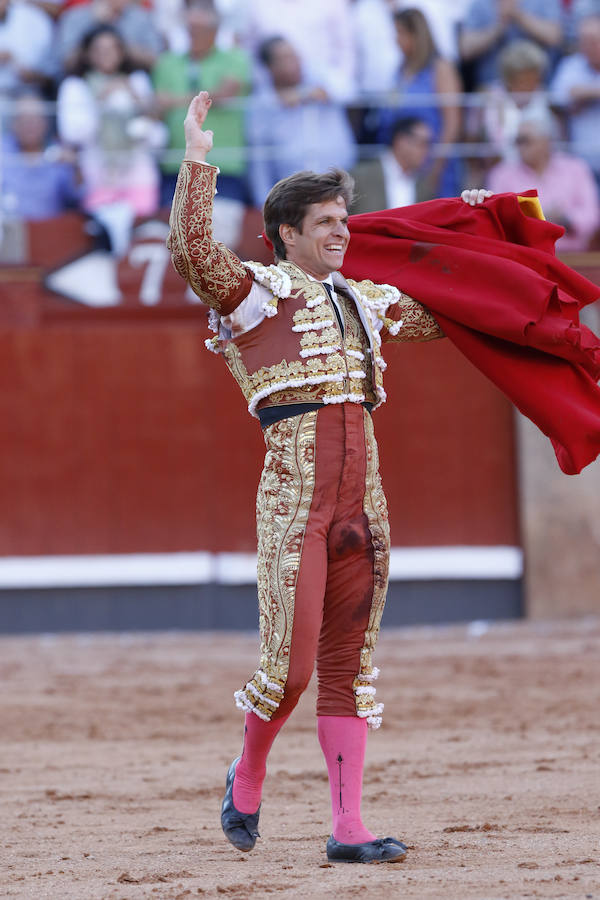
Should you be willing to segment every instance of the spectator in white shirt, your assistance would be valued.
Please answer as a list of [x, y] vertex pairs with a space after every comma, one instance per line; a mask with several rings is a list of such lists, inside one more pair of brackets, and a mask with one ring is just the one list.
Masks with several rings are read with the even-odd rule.
[[53, 54], [53, 23], [49, 16], [40, 9], [27, 3], [10, 0], [0, 0], [0, 96], [13, 94], [26, 85], [36, 85], [43, 88], [54, 73]]

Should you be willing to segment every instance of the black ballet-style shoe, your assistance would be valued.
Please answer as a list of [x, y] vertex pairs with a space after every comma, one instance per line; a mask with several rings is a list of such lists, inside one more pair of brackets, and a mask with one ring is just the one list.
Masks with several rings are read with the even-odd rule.
[[331, 835], [327, 842], [327, 857], [330, 862], [351, 863], [381, 863], [385, 862], [392, 863], [401, 862], [405, 859], [407, 851], [406, 845], [399, 841], [390, 837], [357, 844], [346, 844], [339, 842]]
[[260, 808], [253, 814], [246, 814], [238, 811], [235, 807], [233, 801], [233, 785], [236, 767], [240, 757], [234, 760], [229, 768], [226, 781], [226, 790], [221, 809], [221, 822], [223, 831], [228, 840], [238, 849], [245, 852], [252, 850], [259, 836], [258, 827]]

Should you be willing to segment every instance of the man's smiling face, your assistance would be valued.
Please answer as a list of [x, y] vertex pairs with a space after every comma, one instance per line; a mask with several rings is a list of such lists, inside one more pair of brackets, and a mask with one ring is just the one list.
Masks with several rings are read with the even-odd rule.
[[344, 198], [339, 197], [310, 205], [303, 220], [301, 231], [288, 224], [280, 225], [280, 234], [286, 248], [286, 258], [300, 267], [308, 274], [319, 280], [323, 280], [333, 272], [341, 268], [350, 238], [348, 226], [348, 214]]

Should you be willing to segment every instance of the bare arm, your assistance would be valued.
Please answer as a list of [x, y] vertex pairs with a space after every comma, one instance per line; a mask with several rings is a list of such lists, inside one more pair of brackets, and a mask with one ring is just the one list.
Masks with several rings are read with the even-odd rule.
[[468, 61], [482, 55], [494, 47], [494, 46], [500, 39], [504, 30], [504, 24], [499, 21], [494, 24], [486, 28], [474, 30], [464, 30], [460, 33], [459, 40], [459, 48], [462, 59]]
[[560, 23], [545, 19], [539, 18], [518, 7], [517, 7], [513, 15], [513, 20], [534, 40], [548, 47], [558, 47], [562, 40], [562, 31]]
[[[458, 140], [461, 128], [461, 110], [459, 105], [454, 104], [448, 105], [443, 104], [439, 106], [442, 124], [439, 140], [440, 144], [453, 144]], [[441, 58], [436, 62], [435, 77], [436, 90], [443, 98], [443, 94], [457, 94], [461, 92], [462, 86], [459, 74], [453, 64]], [[440, 176], [446, 163], [445, 157], [439, 157], [435, 162], [432, 168], [432, 177], [437, 180]]]

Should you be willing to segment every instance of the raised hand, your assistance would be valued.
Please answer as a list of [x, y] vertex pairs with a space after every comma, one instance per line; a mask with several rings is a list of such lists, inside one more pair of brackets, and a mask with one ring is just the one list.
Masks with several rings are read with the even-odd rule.
[[213, 131], [203, 129], [212, 101], [207, 91], [201, 91], [190, 102], [184, 122], [184, 131], [186, 143], [185, 158], [205, 162], [207, 153], [213, 148]]

